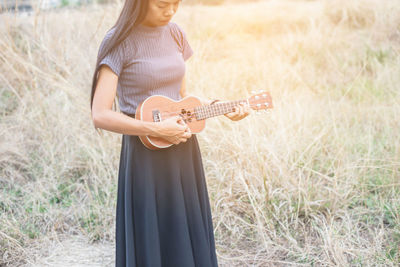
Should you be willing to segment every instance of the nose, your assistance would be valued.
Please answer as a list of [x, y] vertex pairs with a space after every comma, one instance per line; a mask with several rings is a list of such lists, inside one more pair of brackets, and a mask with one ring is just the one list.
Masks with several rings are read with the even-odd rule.
[[175, 11], [173, 7], [170, 7], [166, 12], [166, 16], [170, 16], [174, 15]]

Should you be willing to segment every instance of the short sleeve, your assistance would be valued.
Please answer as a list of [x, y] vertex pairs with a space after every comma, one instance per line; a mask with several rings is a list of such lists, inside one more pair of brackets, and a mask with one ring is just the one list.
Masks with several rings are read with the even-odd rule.
[[188, 41], [185, 33], [176, 23], [172, 23], [172, 28], [174, 36], [181, 50], [183, 58], [185, 61], [192, 56], [193, 52], [193, 51]]
[[[115, 47], [109, 52], [107, 54], [99, 63], [99, 67], [102, 65], [106, 65], [110, 67], [113, 72], [118, 76], [120, 76], [124, 64], [123, 63], [124, 55], [123, 42], [117, 46]], [[113, 29], [108, 32], [107, 33], [100, 46], [99, 51], [99, 56], [100, 54], [104, 48], [105, 44], [109, 41], [114, 31], [114, 29]]]

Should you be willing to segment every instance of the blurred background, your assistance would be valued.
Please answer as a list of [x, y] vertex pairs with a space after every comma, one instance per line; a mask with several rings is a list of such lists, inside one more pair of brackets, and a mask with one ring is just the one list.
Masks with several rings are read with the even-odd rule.
[[115, 2], [115, 0], [58, 0], [1, 0], [0, 5], [3, 11], [27, 11], [37, 9], [47, 10], [48, 9], [64, 7], [70, 6], [78, 6], [96, 3], [103, 4]]
[[[202, 153], [213, 217], [218, 259], [221, 266], [399, 266], [400, 262], [400, 130], [400, 6], [398, 0], [277, 0], [265, 1], [219, 0], [183, 0], [173, 20], [185, 30], [195, 54], [187, 62], [187, 88], [191, 94], [213, 98], [233, 100], [249, 97], [252, 91], [270, 91], [275, 107], [270, 113], [255, 112], [242, 121], [233, 122], [223, 117], [209, 119], [205, 130], [198, 135]], [[0, 0], [0, 208], [0, 266], [113, 266], [117, 175], [121, 135], [105, 132], [96, 132], [91, 121], [89, 104], [91, 79], [99, 45], [107, 30], [114, 25], [124, 1], [74, 1], [70, 0], [16, 1]]]
[[[124, 0], [0, 0], [0, 6], [3, 11], [30, 11], [36, 9], [46, 10], [50, 9], [66, 7], [75, 7], [84, 5], [97, 4], [103, 4], [120, 3]], [[225, 0], [185, 0], [184, 2], [187, 4], [195, 4], [201, 3], [211, 5], [216, 5], [224, 3]], [[243, 0], [228, 0], [228, 2], [243, 2]]]

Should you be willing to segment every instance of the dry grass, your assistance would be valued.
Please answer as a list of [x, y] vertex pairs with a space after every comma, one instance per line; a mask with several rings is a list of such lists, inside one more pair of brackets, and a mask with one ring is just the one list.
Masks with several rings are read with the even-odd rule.
[[[268, 89], [274, 97], [275, 109], [269, 114], [256, 114], [236, 123], [221, 118], [209, 120], [207, 129], [199, 135], [212, 207], [218, 256], [221, 266], [397, 266], [400, 262], [400, 99], [398, 87], [400, 83], [400, 9], [395, 0], [379, 1], [366, 0], [336, 1], [275, 1], [210, 7], [197, 5], [183, 6], [174, 19], [186, 30], [195, 54], [188, 64], [188, 88], [193, 94], [230, 99], [244, 98], [252, 90]], [[99, 136], [94, 130], [90, 121], [89, 102], [90, 79], [99, 42], [118, 14], [120, 5], [102, 7], [98, 6], [20, 17], [4, 14], [0, 16], [0, 190], [0, 265], [33, 262], [40, 256], [40, 247], [50, 246], [60, 236], [85, 235], [91, 240], [113, 241], [117, 171], [121, 136], [109, 133]]]

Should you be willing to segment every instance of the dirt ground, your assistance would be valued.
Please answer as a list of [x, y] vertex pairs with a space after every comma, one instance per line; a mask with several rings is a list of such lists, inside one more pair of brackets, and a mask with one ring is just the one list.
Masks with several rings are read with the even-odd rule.
[[28, 259], [28, 263], [24, 265], [24, 267], [39, 266], [54, 266], [61, 267], [65, 266], [72, 267], [86, 266], [85, 267], [115, 266], [115, 248], [114, 244], [108, 243], [99, 243], [91, 244], [85, 237], [77, 236], [79, 237], [70, 236], [69, 238], [61, 241], [53, 241], [49, 243], [47, 248], [43, 248], [30, 259]]

